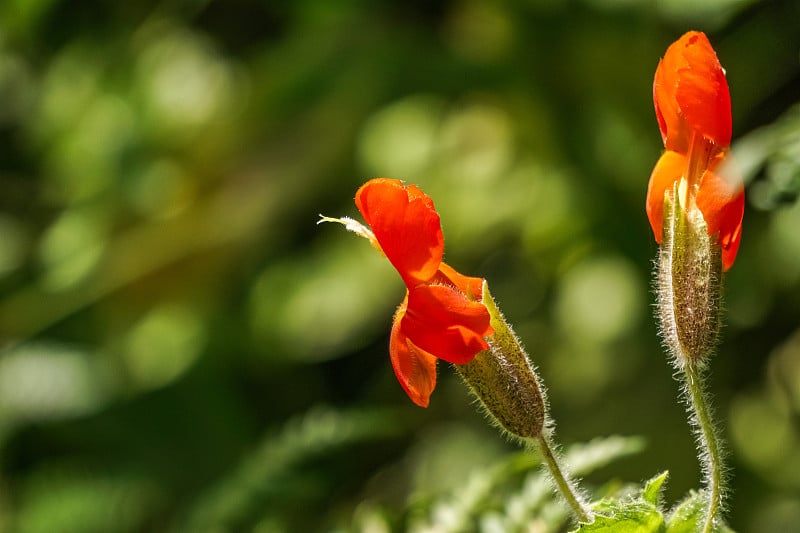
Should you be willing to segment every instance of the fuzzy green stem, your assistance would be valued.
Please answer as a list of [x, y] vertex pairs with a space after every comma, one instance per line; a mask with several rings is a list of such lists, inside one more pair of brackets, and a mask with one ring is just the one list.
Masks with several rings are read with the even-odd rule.
[[704, 481], [708, 495], [707, 509], [702, 530], [703, 533], [711, 533], [714, 529], [717, 516], [721, 510], [724, 491], [724, 480], [721, 447], [713, 424], [711, 412], [706, 396], [703, 390], [703, 380], [692, 363], [684, 366], [684, 373], [686, 380], [686, 388], [690, 401], [690, 405], [694, 415], [693, 419], [699, 430], [699, 442], [703, 459]]
[[[665, 214], [663, 240], [659, 255], [657, 274], [658, 315], [661, 331], [673, 365], [685, 381], [683, 390], [696, 434], [699, 460], [702, 466], [707, 505], [702, 532], [711, 533], [720, 519], [724, 497], [724, 475], [721, 446], [712, 421], [712, 415], [703, 386], [703, 374], [719, 338], [722, 265], [721, 248], [715, 238], [709, 235], [703, 215], [694, 205], [693, 186], [682, 179], [665, 198], [664, 209]], [[693, 156], [686, 174], [692, 175], [696, 170], [691, 163], [697, 158]], [[708, 157], [705, 150], [696, 157]]]
[[580, 522], [585, 523], [589, 523], [594, 520], [594, 516], [592, 512], [583, 501], [573, 483], [565, 474], [561, 467], [554, 451], [548, 437], [543, 434], [541, 434], [535, 438], [547, 468], [557, 488]]
[[525, 351], [492, 297], [486, 282], [483, 283], [481, 299], [489, 313], [494, 333], [489, 340], [489, 349], [478, 353], [469, 363], [453, 366], [473, 393], [479, 400], [494, 423], [508, 433], [530, 446], [537, 444], [544, 462], [557, 488], [580, 522], [588, 523], [593, 521], [594, 515], [583, 501], [574, 483], [561, 466], [550, 439], [553, 423], [548, 417], [546, 395], [538, 376]]

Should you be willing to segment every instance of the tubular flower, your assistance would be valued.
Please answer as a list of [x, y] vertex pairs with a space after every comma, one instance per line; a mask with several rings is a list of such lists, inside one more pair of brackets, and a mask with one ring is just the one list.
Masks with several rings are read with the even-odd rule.
[[390, 357], [396, 376], [409, 397], [418, 405], [426, 407], [436, 383], [437, 358], [460, 365], [468, 363], [480, 352], [490, 347], [484, 338], [494, 333], [487, 308], [481, 301], [484, 279], [462, 275], [442, 261], [444, 242], [439, 217], [430, 198], [414, 185], [405, 185], [399, 180], [381, 178], [370, 180], [357, 191], [355, 201], [369, 228], [349, 219], [337, 220], [368, 240], [385, 255], [401, 276], [407, 287], [406, 295], [395, 314], [390, 339]]
[[656, 240], [661, 245], [663, 237], [665, 195], [672, 195], [677, 183], [680, 203], [687, 212], [699, 208], [709, 236], [716, 238], [720, 246], [723, 270], [728, 270], [733, 264], [739, 247], [744, 206], [744, 190], [740, 176], [729, 176], [729, 167], [723, 166], [728, 154], [731, 137], [731, 115], [729, 90], [724, 71], [705, 34], [694, 31], [685, 34], [668, 48], [656, 71], [653, 92], [656, 115], [664, 144], [665, 150], [652, 172], [647, 193], [646, 211]]

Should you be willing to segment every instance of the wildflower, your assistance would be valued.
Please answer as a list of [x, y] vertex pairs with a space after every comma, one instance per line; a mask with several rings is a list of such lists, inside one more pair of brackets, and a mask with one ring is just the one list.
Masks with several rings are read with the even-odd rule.
[[485, 338], [493, 334], [488, 310], [481, 301], [484, 279], [464, 276], [442, 261], [444, 242], [439, 217], [430, 198], [414, 185], [404, 185], [400, 180], [379, 178], [368, 181], [357, 191], [355, 201], [369, 228], [349, 219], [322, 219], [344, 223], [352, 231], [370, 240], [373, 246], [384, 254], [401, 276], [407, 288], [406, 295], [395, 314], [390, 339], [390, 357], [396, 376], [409, 397], [418, 405], [426, 407], [436, 383], [436, 364], [438, 359], [461, 365], [471, 362], [476, 354], [489, 348]]
[[406, 284], [406, 295], [395, 314], [390, 339], [389, 353], [396, 376], [412, 401], [426, 407], [436, 383], [436, 369], [438, 358], [450, 362], [469, 388], [481, 402], [495, 423], [511, 434], [521, 438], [541, 438], [547, 423], [547, 407], [543, 388], [527, 355], [497, 306], [484, 279], [461, 275], [443, 261], [443, 238], [439, 217], [430, 198], [413, 185], [405, 185], [399, 180], [381, 178], [370, 180], [357, 191], [355, 201], [369, 227], [348, 218], [334, 219], [322, 216], [322, 220], [342, 223], [351, 231], [365, 238], [390, 261]]
[[693, 31], [685, 34], [670, 46], [657, 68], [653, 89], [655, 110], [665, 149], [651, 175], [647, 195], [646, 210], [656, 241], [661, 245], [663, 238], [665, 196], [674, 198], [673, 189], [677, 187], [678, 201], [688, 214], [698, 209], [708, 235], [715, 238], [720, 247], [723, 270], [728, 270], [733, 264], [739, 247], [744, 206], [744, 192], [740, 177], [731, 175], [728, 166], [723, 166], [728, 154], [731, 137], [731, 115], [729, 90], [724, 71], [706, 36], [700, 32]]
[[730, 96], [724, 72], [706, 36], [699, 32], [688, 32], [670, 46], [657, 68], [653, 88], [655, 110], [665, 149], [651, 175], [646, 204], [648, 217], [660, 249], [656, 267], [658, 317], [661, 334], [678, 376], [683, 377], [683, 387], [696, 437], [703, 472], [705, 507], [701, 532], [706, 533], [723, 529], [722, 511], [726, 490], [721, 446], [704, 389], [704, 375], [719, 336], [722, 273], [733, 265], [740, 243], [744, 201], [743, 183], [725, 166], [731, 138]]
[[406, 296], [396, 311], [390, 338], [390, 356], [396, 376], [412, 401], [426, 407], [436, 383], [436, 367], [438, 358], [450, 362], [483, 406], [490, 419], [510, 435], [538, 446], [554, 483], [580, 522], [591, 522], [594, 516], [577, 487], [562, 466], [552, 443], [553, 423], [549, 420], [544, 389], [520, 342], [498, 308], [484, 279], [464, 276], [442, 261], [444, 244], [439, 217], [430, 198], [413, 185], [406, 186], [399, 180], [381, 178], [370, 180], [357, 191], [355, 201], [368, 227], [346, 217], [337, 219], [322, 216], [321, 220], [342, 223], [349, 230], [369, 240], [373, 246], [387, 257], [407, 286]]

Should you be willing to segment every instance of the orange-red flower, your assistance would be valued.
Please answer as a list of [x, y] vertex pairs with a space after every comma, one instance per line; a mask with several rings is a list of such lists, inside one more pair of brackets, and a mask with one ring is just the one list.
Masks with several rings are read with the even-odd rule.
[[467, 364], [479, 352], [489, 347], [484, 338], [493, 334], [488, 311], [481, 301], [483, 279], [461, 275], [442, 261], [444, 244], [439, 217], [430, 198], [414, 185], [406, 186], [398, 180], [380, 178], [369, 181], [358, 190], [355, 200], [357, 206], [371, 230], [370, 238], [397, 270], [407, 286], [407, 293], [395, 315], [390, 340], [390, 358], [398, 379], [413, 402], [426, 407], [436, 383], [436, 360], [441, 359], [458, 364]]
[[724, 271], [732, 266], [739, 248], [744, 207], [744, 191], [741, 179], [726, 167], [724, 176], [720, 173], [728, 152], [731, 138], [731, 115], [729, 90], [724, 71], [705, 34], [694, 31], [685, 34], [668, 48], [656, 71], [653, 89], [655, 110], [665, 149], [651, 175], [647, 195], [646, 210], [656, 241], [660, 244], [662, 240], [664, 197], [673, 191], [675, 183], [685, 179], [686, 196], [679, 199], [686, 210], [698, 208], [702, 214], [710, 236], [716, 236], [722, 249], [722, 261]]

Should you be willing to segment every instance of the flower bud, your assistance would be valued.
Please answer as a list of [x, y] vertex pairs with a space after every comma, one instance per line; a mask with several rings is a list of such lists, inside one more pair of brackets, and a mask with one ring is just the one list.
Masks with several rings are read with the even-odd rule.
[[[717, 343], [720, 325], [722, 250], [716, 238], [709, 236], [702, 212], [695, 206], [687, 207], [686, 181], [682, 180], [673, 186], [673, 191], [665, 193], [663, 238], [657, 262], [657, 303], [662, 338], [673, 357], [676, 368], [682, 368], [686, 365], [697, 367], [705, 362]], [[693, 203], [689, 194], [688, 203]]]
[[484, 280], [482, 301], [488, 310], [494, 334], [488, 338], [489, 348], [477, 354], [470, 363], [454, 366], [462, 378], [498, 425], [513, 435], [523, 438], [533, 438], [541, 436], [546, 425], [547, 413], [546, 401], [541, 384], [526, 354], [515, 335], [497, 307]]

